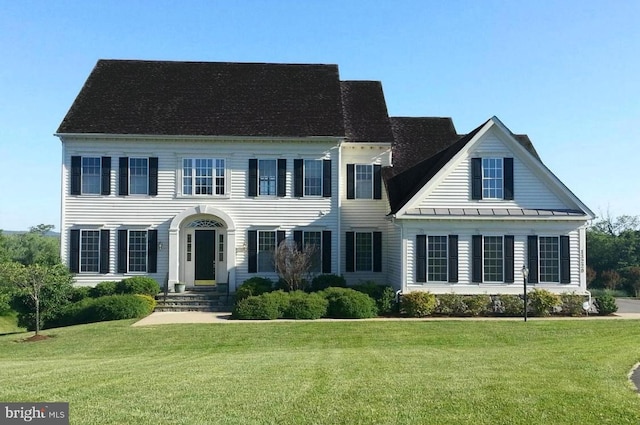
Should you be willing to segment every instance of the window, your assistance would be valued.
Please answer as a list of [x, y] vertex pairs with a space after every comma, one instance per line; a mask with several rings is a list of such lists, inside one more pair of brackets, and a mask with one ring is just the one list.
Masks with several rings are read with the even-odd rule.
[[303, 239], [302, 243], [305, 250], [308, 248], [312, 249], [312, 259], [311, 266], [309, 271], [317, 273], [321, 271], [322, 259], [322, 232], [318, 231], [303, 231]]
[[322, 196], [323, 194], [322, 184], [323, 178], [323, 162], [320, 160], [304, 160], [304, 196]]
[[382, 199], [382, 188], [381, 165], [375, 164], [347, 164], [347, 199]]
[[129, 163], [129, 194], [135, 195], [136, 194], [148, 194], [149, 179], [148, 160], [147, 158], [130, 158]]
[[428, 281], [447, 281], [447, 236], [428, 236], [427, 259], [427, 277]]
[[373, 257], [372, 248], [372, 233], [355, 233], [355, 271], [372, 271], [372, 255]]
[[81, 194], [101, 194], [101, 158], [97, 157], [82, 157], [82, 187]]
[[118, 258], [117, 269], [118, 273], [155, 273], [157, 270], [157, 260], [158, 238], [156, 229], [148, 230], [122, 229], [118, 231]]
[[331, 197], [331, 160], [327, 159], [313, 159], [309, 160], [299, 159], [294, 159], [293, 188], [293, 197]]
[[373, 199], [373, 167], [370, 165], [365, 165], [355, 164], [355, 199]]
[[100, 258], [100, 230], [81, 230], [80, 235], [80, 272], [91, 272], [95, 273], [99, 272]]
[[471, 198], [474, 200], [488, 199], [493, 200], [514, 200], [513, 158], [472, 158], [471, 161], [472, 171], [471, 169], [472, 179]]
[[129, 231], [128, 254], [128, 272], [147, 272], [147, 231], [138, 231], [132, 230]]
[[482, 158], [482, 187], [483, 199], [503, 199], [503, 162], [502, 158]]
[[259, 190], [258, 194], [263, 195], [276, 196], [277, 175], [277, 171], [276, 160], [258, 160], [258, 174]]
[[224, 159], [183, 159], [183, 194], [188, 195], [225, 195], [225, 163]]
[[275, 266], [273, 257], [276, 247], [276, 231], [258, 231], [258, 250], [257, 254], [258, 264], [258, 272], [275, 272]]
[[346, 271], [349, 272], [382, 272], [382, 232], [374, 232], [346, 232]]
[[539, 237], [539, 278], [540, 282], [560, 282], [560, 258], [559, 241], [558, 237]]
[[529, 235], [527, 243], [527, 264], [529, 268], [529, 273], [528, 282], [533, 284], [542, 282], [545, 283], [561, 283], [566, 284], [571, 283], [571, 264], [570, 239], [568, 235], [554, 236], [541, 236]]
[[483, 264], [484, 272], [484, 281], [489, 282], [503, 282], [504, 278], [503, 240], [501, 236], [485, 236], [483, 248], [484, 258]]
[[429, 236], [420, 234], [416, 236], [416, 248], [415, 252], [416, 266], [415, 270], [416, 276], [416, 282], [445, 282], [456, 283], [458, 280], [458, 235], [440, 236]]

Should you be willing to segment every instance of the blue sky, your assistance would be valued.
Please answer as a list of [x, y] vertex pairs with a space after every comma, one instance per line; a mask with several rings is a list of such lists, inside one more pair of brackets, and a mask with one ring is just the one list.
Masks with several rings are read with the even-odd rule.
[[528, 133], [544, 162], [570, 189], [598, 215], [640, 215], [639, 167], [640, 115], [640, 4], [637, 0], [596, 1], [542, 1], [538, 0], [480, 1], [405, 0], [383, 1], [315, 0], [196, 1], [3, 1], [0, 16], [0, 48], [3, 58], [0, 73], [0, 230], [24, 230], [41, 223], [60, 225], [60, 177], [61, 145], [54, 133], [99, 58], [339, 64], [342, 79], [382, 81], [390, 116], [451, 116], [459, 133], [468, 132], [495, 114], [515, 133]]

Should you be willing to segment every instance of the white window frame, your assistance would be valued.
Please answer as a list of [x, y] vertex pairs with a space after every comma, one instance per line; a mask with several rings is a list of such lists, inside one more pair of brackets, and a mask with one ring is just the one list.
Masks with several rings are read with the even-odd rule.
[[[129, 195], [149, 195], [149, 180], [150, 176], [149, 161], [149, 157], [129, 157], [128, 162], [128, 191]], [[132, 165], [135, 161], [139, 161], [141, 160], [146, 161], [146, 185], [144, 193], [140, 192], [135, 192], [132, 190], [134, 186], [132, 185], [132, 181], [134, 177], [140, 177], [136, 176], [132, 173]]]
[[[79, 254], [79, 273], [95, 274], [100, 272], [100, 263], [101, 231], [98, 229], [80, 229]], [[97, 233], [97, 243], [94, 249], [88, 250], [86, 246], [84, 237], [89, 233]], [[87, 268], [88, 262], [94, 259], [88, 258], [91, 252], [95, 257], [95, 270]]]
[[[127, 229], [127, 273], [136, 274], [143, 273], [147, 273], [148, 267], [148, 230], [132, 229]], [[143, 251], [139, 250], [132, 250], [132, 232], [144, 233], [145, 237], [144, 238]], [[142, 252], [145, 254], [141, 257], [144, 261], [144, 267], [139, 270], [132, 270], [132, 252], [138, 253]]]
[[[257, 230], [256, 255], [257, 256], [256, 263], [256, 268], [258, 273], [271, 273], [276, 271], [273, 257], [275, 250], [277, 246], [277, 230]], [[263, 242], [261, 246], [261, 239], [263, 235], [268, 234], [273, 237], [273, 243], [268, 250], [260, 249], [266, 247]], [[265, 257], [269, 257], [270, 263], [270, 267], [264, 267], [266, 263]]]
[[[504, 283], [505, 277], [505, 252], [504, 235], [483, 235], [482, 240], [482, 269], [483, 277], [482, 275], [483, 282], [488, 283]], [[500, 272], [502, 280], [496, 279], [489, 279], [487, 270], [489, 269], [486, 262], [487, 261], [486, 252], [486, 238], [499, 238], [500, 240], [501, 252], [500, 250], [501, 255], [496, 259], [501, 262], [502, 268]]]
[[[449, 256], [448, 235], [425, 235], [427, 243], [426, 252], [426, 283], [433, 282], [448, 282], [449, 264]], [[433, 274], [430, 271], [432, 267], [430, 263], [430, 254], [432, 250], [430, 248], [430, 242], [431, 238], [444, 238], [444, 276], [444, 280], [438, 279], [432, 279], [429, 277]], [[442, 259], [439, 256], [438, 260]]]
[[[354, 232], [354, 272], [373, 272], [374, 264], [374, 243], [373, 232]], [[369, 235], [369, 242], [370, 246], [367, 252], [362, 253], [362, 249], [359, 249], [358, 242], [358, 237], [363, 235]], [[368, 258], [360, 258], [361, 263], [364, 260], [368, 260], [369, 266], [368, 268], [363, 268], [359, 262], [359, 255], [368, 256]]]
[[[305, 159], [303, 162], [303, 196], [308, 197], [323, 197], [323, 183], [324, 161], [321, 159]], [[313, 164], [315, 168], [314, 170], [320, 174], [317, 176], [309, 176], [308, 169], [310, 164]], [[313, 179], [319, 181], [319, 185], [308, 185], [308, 179]], [[313, 193], [311, 193], [311, 189], [314, 189]]]
[[[257, 172], [258, 185], [257, 192], [257, 196], [277, 196], [278, 190], [278, 159], [258, 159]], [[273, 176], [269, 175], [262, 175], [262, 164], [267, 163], [265, 162], [273, 163]], [[263, 182], [267, 184], [268, 189], [268, 193], [263, 193]]]
[[[81, 194], [84, 195], [100, 195], [102, 187], [102, 158], [93, 156], [81, 156]], [[97, 180], [97, 191], [85, 191], [85, 183], [87, 176]], [[97, 174], [86, 175], [85, 171], [85, 167], [90, 168], [88, 167], [95, 168], [94, 166], [89, 165], [85, 165], [85, 160], [93, 160], [97, 161]]]
[[[538, 283], [560, 283], [561, 279], [561, 271], [560, 236], [538, 235]], [[550, 280], [545, 278], [551, 273], [546, 271], [547, 265], [543, 265], [543, 254], [542, 239], [554, 239], [555, 241], [556, 254], [555, 263], [555, 280]], [[549, 263], [555, 259], [546, 259]]]
[[[226, 196], [227, 191], [226, 187], [227, 183], [226, 162], [225, 158], [186, 157], [182, 159], [182, 173], [181, 192], [183, 196], [206, 197], [221, 197]], [[209, 186], [197, 185], [198, 179], [211, 179], [211, 193], [195, 193], [198, 186], [207, 188]], [[211, 161], [211, 165], [206, 167], [197, 167], [195, 163], [199, 161]], [[207, 168], [210, 174], [206, 176], [198, 176], [196, 171]], [[187, 161], [191, 163], [187, 167]]]
[[[322, 231], [316, 230], [302, 230], [302, 245], [303, 249], [310, 245], [314, 245], [316, 250], [314, 253], [315, 254], [309, 271], [313, 273], [321, 273], [322, 269], [323, 257], [322, 259], [323, 251], [323, 237]], [[317, 237], [317, 244], [310, 244], [308, 240], [310, 234], [314, 234], [314, 237]]]
[[482, 163], [482, 200], [500, 200], [504, 199], [504, 159], [497, 157], [484, 157], [481, 159]]
[[[354, 164], [354, 199], [374, 199], [374, 168], [373, 164]], [[359, 179], [359, 169], [363, 171], [366, 167], [368, 169], [367, 174], [369, 178], [367, 179]], [[362, 176], [362, 172], [360, 175]]]

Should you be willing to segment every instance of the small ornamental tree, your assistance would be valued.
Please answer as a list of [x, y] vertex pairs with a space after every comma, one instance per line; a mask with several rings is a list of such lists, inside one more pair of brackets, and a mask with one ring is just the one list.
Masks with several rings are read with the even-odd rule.
[[310, 273], [310, 271], [313, 266], [317, 251], [317, 248], [313, 245], [307, 245], [301, 248], [294, 241], [285, 239], [279, 244], [274, 253], [274, 261], [276, 270], [282, 280], [285, 284], [288, 291], [303, 290]]
[[601, 279], [606, 289], [614, 290], [617, 289], [621, 282], [621, 277], [619, 273], [614, 270], [606, 270], [601, 273]]

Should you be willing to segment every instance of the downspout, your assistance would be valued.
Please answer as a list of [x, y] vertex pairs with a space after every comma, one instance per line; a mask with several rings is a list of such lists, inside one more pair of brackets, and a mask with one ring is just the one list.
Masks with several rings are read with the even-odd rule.
[[[65, 248], [68, 244], [68, 241], [66, 237], [66, 229], [64, 228], [65, 218], [66, 193], [64, 184], [65, 168], [66, 147], [62, 137], [58, 136], [60, 139], [62, 149], [61, 150], [61, 159], [60, 182], [61, 197], [60, 208], [60, 223], [59, 221], [60, 237], [61, 242], [60, 245], [59, 252], [61, 260], [65, 265], [69, 266], [68, 258], [64, 254]], [[66, 243], [62, 243], [63, 240]]]
[[338, 173], [337, 196], [337, 227], [338, 231], [337, 238], [337, 274], [342, 276], [341, 263], [342, 255], [341, 251], [342, 243], [341, 245], [342, 231], [341, 221], [342, 211], [342, 182], [343, 180], [341, 162], [342, 164], [342, 149], [343, 145], [341, 140], [338, 145], [337, 166]]

